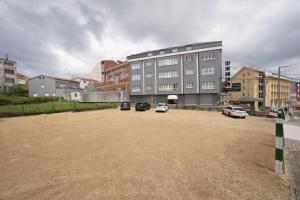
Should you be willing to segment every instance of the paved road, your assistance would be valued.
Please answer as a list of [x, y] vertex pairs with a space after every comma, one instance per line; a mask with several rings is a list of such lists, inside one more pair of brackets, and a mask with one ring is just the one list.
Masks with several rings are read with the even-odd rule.
[[294, 118], [289, 121], [288, 124], [291, 125], [297, 126], [300, 127], [300, 111], [296, 111], [298, 112], [294, 112]]
[[300, 199], [300, 112], [295, 112], [294, 115], [294, 119], [288, 120], [290, 121], [285, 122], [284, 126], [284, 130], [286, 145], [286, 151], [287, 171], [288, 177], [291, 188], [292, 198], [296, 200]]

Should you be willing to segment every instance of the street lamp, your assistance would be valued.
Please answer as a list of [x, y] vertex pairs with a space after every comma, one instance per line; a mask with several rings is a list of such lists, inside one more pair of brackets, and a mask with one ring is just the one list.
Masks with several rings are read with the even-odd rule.
[[282, 66], [278, 67], [278, 110], [280, 108], [281, 104], [281, 87], [280, 83], [281, 73], [280, 75], [281, 71], [281, 68], [286, 68], [294, 65], [295, 64], [290, 64], [292, 65]]

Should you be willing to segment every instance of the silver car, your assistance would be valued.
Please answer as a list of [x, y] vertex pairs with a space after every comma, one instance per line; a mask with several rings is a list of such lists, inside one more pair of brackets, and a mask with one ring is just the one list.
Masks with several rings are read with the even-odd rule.
[[239, 117], [244, 118], [248, 116], [248, 115], [245, 109], [239, 106], [228, 106], [222, 110], [222, 113], [229, 116], [234, 117]]

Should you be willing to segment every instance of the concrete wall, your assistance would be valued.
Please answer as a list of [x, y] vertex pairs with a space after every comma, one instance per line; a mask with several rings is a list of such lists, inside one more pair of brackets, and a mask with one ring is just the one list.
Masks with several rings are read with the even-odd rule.
[[123, 102], [130, 101], [129, 97], [129, 93], [126, 91], [115, 91], [111, 92], [84, 92], [82, 95], [82, 101], [85, 102]]

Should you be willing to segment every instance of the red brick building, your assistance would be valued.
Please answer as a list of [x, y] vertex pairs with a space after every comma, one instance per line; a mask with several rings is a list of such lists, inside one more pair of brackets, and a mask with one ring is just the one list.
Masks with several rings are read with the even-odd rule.
[[300, 102], [300, 82], [296, 82], [296, 96], [297, 102]]
[[97, 91], [115, 91], [128, 90], [129, 80], [129, 65], [127, 62], [117, 61], [106, 60], [101, 62], [103, 65], [103, 72], [104, 82], [97, 83], [96, 85]]

